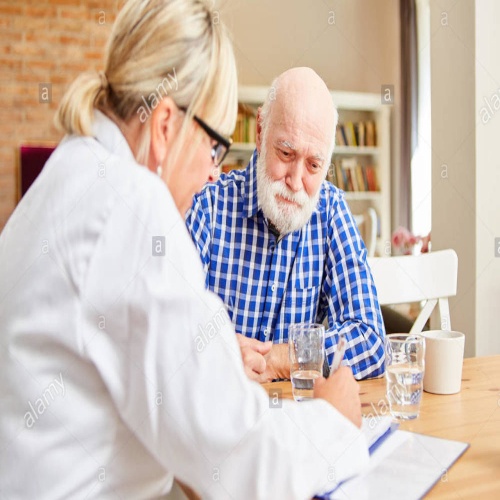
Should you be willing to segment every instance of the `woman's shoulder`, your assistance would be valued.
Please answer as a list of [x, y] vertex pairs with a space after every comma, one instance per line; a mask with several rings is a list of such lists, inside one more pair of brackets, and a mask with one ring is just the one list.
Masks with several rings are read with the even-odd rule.
[[72, 185], [74, 190], [93, 192], [103, 201], [109, 203], [122, 202], [130, 206], [135, 205], [146, 207], [151, 204], [161, 203], [170, 205], [173, 201], [165, 185], [157, 175], [151, 172], [145, 167], [138, 164], [129, 151], [111, 151], [93, 137], [72, 137], [64, 140], [55, 153], [53, 170], [56, 183], [58, 177], [65, 177], [69, 189]]

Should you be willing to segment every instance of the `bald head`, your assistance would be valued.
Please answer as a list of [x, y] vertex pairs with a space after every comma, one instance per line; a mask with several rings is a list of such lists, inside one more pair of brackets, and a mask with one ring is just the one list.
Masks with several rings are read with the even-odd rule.
[[261, 114], [263, 128], [274, 127], [279, 127], [286, 124], [298, 133], [306, 132], [314, 134], [316, 139], [325, 142], [327, 151], [324, 155], [333, 154], [333, 146], [338, 115], [330, 93], [326, 85], [316, 72], [306, 66], [287, 70], [275, 79], [262, 109]]
[[326, 85], [316, 72], [310, 68], [304, 67], [289, 69], [276, 78], [274, 84], [276, 92], [274, 103], [277, 109], [282, 108], [289, 111], [296, 112], [300, 110], [303, 114], [311, 115], [318, 119], [323, 119], [325, 125], [328, 125], [331, 130], [335, 124], [336, 112], [331, 95]]

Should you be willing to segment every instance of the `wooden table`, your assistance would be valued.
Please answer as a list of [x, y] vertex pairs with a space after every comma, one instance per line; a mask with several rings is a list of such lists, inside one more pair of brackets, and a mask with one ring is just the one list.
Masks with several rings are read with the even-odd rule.
[[[462, 388], [459, 394], [445, 396], [423, 393], [419, 418], [412, 421], [401, 422], [400, 429], [470, 443], [470, 447], [451, 469], [443, 474], [442, 478], [429, 493], [428, 498], [437, 499], [500, 499], [500, 356], [465, 358], [462, 377]], [[360, 381], [360, 392], [364, 416], [388, 413], [388, 403], [385, 397], [385, 378]], [[290, 382], [263, 384], [268, 391], [278, 388], [282, 389], [283, 397], [292, 398]]]

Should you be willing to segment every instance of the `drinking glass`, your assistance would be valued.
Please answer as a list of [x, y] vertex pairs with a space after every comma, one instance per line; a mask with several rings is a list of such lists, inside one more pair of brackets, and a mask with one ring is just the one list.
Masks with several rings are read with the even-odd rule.
[[314, 381], [322, 375], [325, 352], [324, 342], [325, 336], [325, 330], [323, 325], [318, 324], [296, 323], [289, 326], [289, 348], [290, 368], [293, 396], [296, 401], [303, 401], [313, 399]]
[[386, 350], [386, 394], [389, 404], [391, 413], [394, 417], [405, 420], [418, 418], [420, 403], [423, 389], [423, 384], [425, 348], [425, 339], [420, 335], [398, 334], [387, 335], [385, 344]]

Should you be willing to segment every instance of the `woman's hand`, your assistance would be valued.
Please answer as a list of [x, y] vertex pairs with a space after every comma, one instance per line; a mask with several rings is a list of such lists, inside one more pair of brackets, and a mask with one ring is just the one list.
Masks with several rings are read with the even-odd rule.
[[328, 379], [320, 378], [315, 381], [314, 390], [314, 397], [324, 399], [334, 406], [338, 411], [352, 422], [358, 427], [361, 427], [362, 422], [361, 405], [359, 394], [359, 385], [354, 378], [351, 369], [346, 366], [342, 366], [332, 374]]

